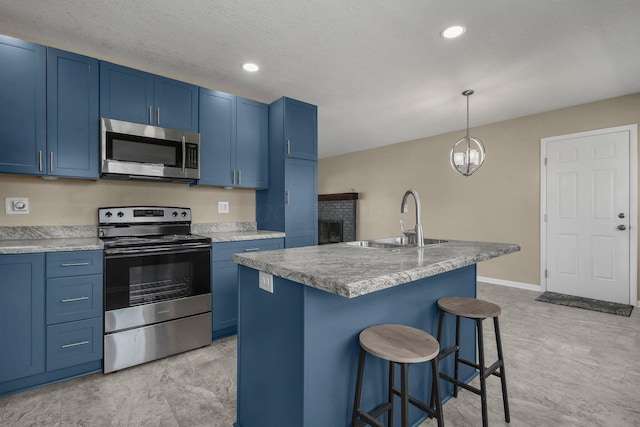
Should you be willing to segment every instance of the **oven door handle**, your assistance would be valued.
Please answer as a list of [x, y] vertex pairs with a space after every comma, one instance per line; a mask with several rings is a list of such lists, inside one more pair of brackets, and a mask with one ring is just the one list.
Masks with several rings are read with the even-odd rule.
[[172, 246], [152, 247], [138, 248], [140, 247], [132, 248], [113, 248], [105, 249], [105, 258], [112, 258], [115, 256], [143, 256], [161, 254], [178, 254], [194, 252], [199, 252], [212, 249], [210, 244], [186, 244], [183, 246]]

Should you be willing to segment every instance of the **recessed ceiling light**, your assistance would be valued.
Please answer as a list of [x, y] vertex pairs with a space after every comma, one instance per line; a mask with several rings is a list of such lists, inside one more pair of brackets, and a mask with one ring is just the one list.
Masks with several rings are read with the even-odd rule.
[[259, 68], [256, 64], [252, 63], [246, 63], [242, 66], [244, 70], [251, 72], [255, 72], [259, 70]]
[[466, 30], [465, 27], [458, 25], [454, 25], [456, 26], [451, 26], [445, 29], [441, 32], [441, 36], [444, 38], [449, 39], [458, 37], [463, 34]]

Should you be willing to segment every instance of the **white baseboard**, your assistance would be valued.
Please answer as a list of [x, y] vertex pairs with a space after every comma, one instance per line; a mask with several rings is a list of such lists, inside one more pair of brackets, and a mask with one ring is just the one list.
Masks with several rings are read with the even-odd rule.
[[523, 289], [540, 292], [542, 292], [541, 286], [519, 282], [505, 280], [481, 276], [477, 276], [477, 281], [486, 283], [499, 285]]
[[[542, 292], [541, 286], [519, 282], [505, 280], [481, 276], [477, 276], [477, 281], [492, 284], [517, 288], [535, 291]], [[640, 299], [635, 306], [640, 307]]]

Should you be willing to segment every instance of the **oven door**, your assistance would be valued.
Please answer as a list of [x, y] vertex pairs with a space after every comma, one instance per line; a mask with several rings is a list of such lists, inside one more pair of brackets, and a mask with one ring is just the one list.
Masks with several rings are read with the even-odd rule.
[[211, 292], [210, 283], [211, 274], [210, 267], [211, 246], [207, 244], [199, 244], [193, 245], [185, 244], [180, 246], [172, 245], [161, 245], [149, 247], [115, 248], [105, 250], [104, 286], [105, 290], [105, 311], [110, 311], [208, 294]]

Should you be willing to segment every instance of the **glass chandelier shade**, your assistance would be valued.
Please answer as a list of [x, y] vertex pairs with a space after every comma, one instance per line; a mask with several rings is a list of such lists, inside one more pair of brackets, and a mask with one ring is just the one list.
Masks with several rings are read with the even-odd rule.
[[466, 90], [461, 94], [467, 97], [467, 122], [466, 135], [455, 143], [451, 149], [450, 162], [453, 169], [465, 176], [469, 176], [476, 172], [483, 164], [485, 159], [485, 150], [484, 145], [480, 139], [469, 135], [469, 96], [473, 94], [474, 90]]

